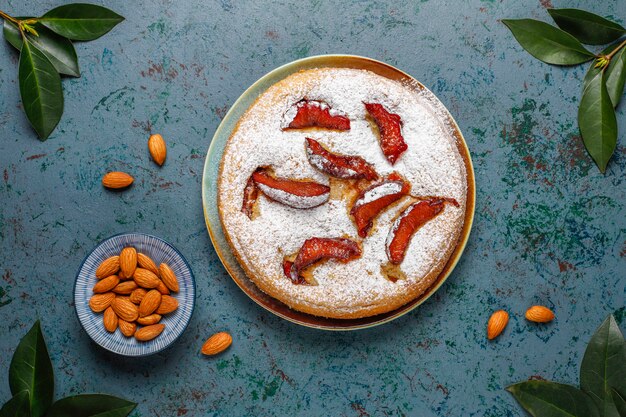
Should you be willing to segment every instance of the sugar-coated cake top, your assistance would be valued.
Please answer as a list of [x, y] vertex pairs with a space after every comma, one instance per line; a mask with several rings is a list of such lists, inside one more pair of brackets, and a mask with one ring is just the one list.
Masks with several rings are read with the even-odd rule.
[[[407, 86], [365, 70], [334, 68], [323, 68], [296, 73], [277, 83], [260, 96], [243, 117], [228, 143], [223, 157], [218, 195], [223, 226], [235, 252], [252, 273], [254, 281], [265, 280], [263, 288], [272, 295], [278, 294], [300, 304], [333, 306], [340, 312], [364, 308], [405, 292], [407, 286], [418, 285], [432, 270], [445, 264], [452, 248], [456, 246], [465, 213], [467, 186], [465, 163], [457, 147], [453, 127], [447, 124], [447, 114], [432, 93]], [[309, 179], [329, 185], [329, 176], [318, 171], [309, 163], [305, 149], [305, 137], [311, 137], [333, 152], [345, 155], [358, 155], [374, 166], [381, 177], [396, 171], [411, 184], [411, 194], [417, 196], [439, 196], [456, 199], [460, 207], [447, 205], [443, 212], [418, 230], [413, 237], [400, 268], [407, 278], [393, 283], [381, 273], [381, 265], [387, 263], [385, 241], [394, 219], [406, 204], [396, 204], [377, 217], [376, 224], [366, 239], [359, 238], [353, 221], [349, 216], [351, 201], [334, 198], [314, 209], [297, 209], [274, 202], [261, 195], [258, 202], [260, 215], [252, 220], [241, 212], [243, 191], [250, 176], [258, 166], [271, 166], [278, 177]], [[332, 260], [315, 267], [314, 275], [318, 285], [295, 285], [282, 273], [283, 256], [296, 253], [305, 240], [312, 237], [349, 237], [362, 243], [362, 256], [345, 264]], [[400, 115], [403, 124], [402, 133], [409, 149], [392, 166], [382, 153], [378, 139], [366, 117], [365, 103], [381, 103], [388, 111]], [[333, 113], [347, 116], [350, 120], [350, 131], [321, 130], [309, 131], [283, 129], [295, 113], [295, 105], [302, 99], [317, 100], [327, 104]], [[267, 286], [273, 287], [277, 291], [268, 291]]]

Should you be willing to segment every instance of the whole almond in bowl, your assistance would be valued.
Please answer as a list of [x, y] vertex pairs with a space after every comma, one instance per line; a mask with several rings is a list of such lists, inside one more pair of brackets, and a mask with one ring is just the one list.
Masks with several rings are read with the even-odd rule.
[[167, 287], [163, 282], [164, 281], [160, 280], [159, 284], [155, 289], [159, 291], [162, 295], [170, 295], [171, 293], [170, 291]]
[[129, 337], [133, 336], [137, 328], [137, 324], [133, 322], [128, 322], [124, 320], [120, 319], [118, 319], [118, 326], [121, 332], [124, 336]]
[[111, 307], [108, 307], [104, 312], [103, 319], [103, 323], [106, 330], [111, 333], [115, 332], [118, 326], [118, 317]]
[[147, 293], [146, 289], [140, 288], [136, 288], [138, 289], [133, 290], [130, 295], [129, 297], [130, 301], [137, 305], [139, 305], [141, 302], [143, 298]]
[[136, 331], [134, 335], [137, 340], [144, 342], [149, 341], [155, 338], [161, 334], [165, 328], [165, 324], [153, 324], [155, 325], [150, 325], [142, 328]]
[[119, 256], [115, 255], [117, 256], [112, 256], [104, 260], [99, 266], [96, 270], [95, 273], [96, 278], [101, 279], [105, 278], [109, 276], [114, 275], [119, 271]]
[[161, 282], [158, 276], [150, 271], [146, 269], [140, 268], [136, 268], [135, 272], [133, 275], [134, 279], [138, 286], [151, 289], [158, 287], [160, 282]]
[[111, 292], [100, 294], [96, 294], [91, 297], [89, 302], [89, 306], [93, 312], [99, 313], [105, 310], [109, 307], [116, 296], [115, 294]]
[[110, 303], [113, 310], [119, 317], [126, 321], [131, 322], [135, 321], [139, 317], [139, 312], [138, 307], [127, 299], [119, 297], [117, 297]]
[[104, 175], [102, 179], [102, 183], [105, 188], [112, 189], [120, 189], [125, 188], [129, 186], [133, 183], [134, 179], [132, 176], [124, 172], [114, 171], [115, 172], [110, 172]]
[[153, 260], [147, 255], [143, 253], [138, 253], [137, 256], [138, 265], [142, 268], [146, 269], [155, 274], [155, 275], [159, 275], [159, 270]]
[[178, 308], [178, 301], [174, 297], [166, 295], [161, 296], [161, 302], [159, 306], [156, 311], [157, 314], [168, 314], [174, 311]]
[[173, 270], [165, 263], [161, 263], [159, 268], [161, 279], [167, 287], [169, 289], [174, 292], [179, 292], [179, 286], [177, 278]]
[[155, 312], [160, 305], [162, 298], [162, 294], [157, 290], [149, 290], [143, 298], [139, 306], [139, 316], [144, 317], [149, 315]]
[[104, 278], [98, 282], [96, 284], [93, 288], [93, 293], [103, 293], [108, 292], [114, 289], [118, 285], [120, 280], [117, 275], [111, 275], [110, 277]]
[[147, 316], [143, 317], [140, 316], [137, 320], [137, 323], [141, 325], [150, 325], [158, 323], [161, 320], [162, 316], [158, 314], [154, 313]]
[[148, 146], [150, 154], [153, 160], [161, 167], [165, 161], [167, 153], [166, 143], [163, 138], [160, 134], [154, 134], [150, 136], [148, 142]]
[[126, 247], [120, 252], [119, 259], [120, 269], [124, 276], [125, 277], [132, 277], [134, 273], [137, 266], [137, 253], [134, 247]]
[[526, 319], [532, 322], [541, 323], [547, 323], [553, 320], [555, 317], [554, 313], [548, 308], [544, 306], [535, 305], [530, 307], [525, 314]]
[[122, 281], [124, 282], [120, 282], [117, 286], [113, 288], [113, 292], [120, 295], [130, 295], [134, 290], [138, 289], [138, 286], [135, 281]]

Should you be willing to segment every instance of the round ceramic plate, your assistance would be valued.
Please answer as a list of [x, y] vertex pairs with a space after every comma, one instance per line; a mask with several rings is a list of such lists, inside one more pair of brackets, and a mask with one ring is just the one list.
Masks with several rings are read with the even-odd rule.
[[455, 121], [443, 105], [438, 100], [434, 100], [439, 114], [444, 114], [447, 120], [441, 120], [453, 128], [459, 151], [464, 158], [467, 174], [467, 206], [463, 229], [455, 250], [435, 282], [424, 294], [396, 310], [380, 315], [358, 319], [330, 319], [311, 315], [293, 310], [281, 302], [260, 291], [246, 275], [233, 254], [225, 237], [220, 220], [217, 203], [218, 173], [221, 159], [226, 145], [238, 121], [261, 94], [275, 83], [298, 71], [325, 67], [363, 69], [402, 83], [408, 88], [418, 91], [428, 91], [423, 85], [405, 73], [385, 63], [364, 57], [345, 55], [325, 55], [306, 58], [289, 63], [270, 72], [247, 89], [232, 106], [215, 133], [209, 148], [205, 163], [202, 188], [205, 219], [208, 230], [215, 249], [224, 266], [237, 285], [260, 306], [285, 319], [304, 326], [330, 330], [349, 330], [370, 327], [390, 321], [405, 314], [418, 306], [431, 296], [443, 283], [450, 274], [460, 257], [468, 239], [473, 219], [475, 203], [475, 191], [474, 174], [469, 152], [462, 135]]
[[[182, 254], [166, 241], [154, 236], [138, 233], [128, 233], [113, 236], [100, 243], [85, 259], [77, 274], [74, 294], [75, 306], [79, 321], [87, 333], [97, 344], [110, 351], [125, 356], [145, 356], [161, 351], [174, 343], [185, 330], [191, 318], [195, 303], [195, 282], [191, 269]], [[95, 271], [102, 261], [112, 256], [118, 255], [123, 248], [130, 246], [152, 258], [156, 264], [165, 263], [171, 267], [178, 279], [180, 288], [179, 292], [171, 295], [178, 300], [179, 305], [178, 309], [172, 313], [163, 316], [161, 323], [165, 324], [165, 329], [159, 337], [147, 342], [139, 342], [133, 337], [124, 337], [118, 328], [113, 334], [106, 331], [103, 325], [103, 313], [94, 313], [89, 306], [89, 300], [93, 294], [92, 288], [98, 280], [95, 276]]]

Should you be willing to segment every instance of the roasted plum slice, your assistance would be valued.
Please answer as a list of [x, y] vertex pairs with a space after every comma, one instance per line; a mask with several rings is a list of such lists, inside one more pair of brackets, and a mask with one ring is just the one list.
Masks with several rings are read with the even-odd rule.
[[241, 211], [249, 218], [252, 219], [254, 211], [254, 207], [258, 196], [258, 189], [252, 175], [251, 175], [248, 180], [244, 189], [244, 193], [242, 207]]
[[321, 260], [328, 259], [336, 259], [345, 262], [356, 258], [361, 255], [361, 250], [357, 242], [347, 238], [325, 238], [313, 237], [305, 241], [296, 256], [293, 263], [286, 259], [283, 262], [283, 270], [286, 276], [295, 284], [305, 284], [306, 282], [300, 275], [302, 270]]
[[266, 196], [272, 200], [299, 209], [306, 209], [316, 207], [328, 201], [330, 194], [330, 187], [325, 185], [310, 181], [298, 180], [276, 177], [269, 172], [266, 168], [258, 168], [252, 175], [252, 179], [260, 191]]
[[379, 177], [372, 165], [359, 156], [351, 156], [334, 153], [328, 150], [317, 141], [307, 137], [305, 145], [308, 159], [311, 165], [320, 171], [337, 178], [346, 179], [359, 179], [374, 180]]
[[354, 218], [357, 228], [360, 237], [366, 237], [373, 224], [373, 220], [386, 208], [390, 205], [409, 193], [410, 189], [410, 184], [401, 177], [395, 173], [390, 175], [382, 181], [369, 187], [360, 193], [353, 206], [350, 213]]
[[413, 236], [423, 225], [434, 218], [444, 210], [446, 202], [459, 207], [457, 201], [453, 199], [438, 197], [430, 197], [411, 204], [398, 217], [393, 224], [386, 240], [386, 251], [389, 261], [393, 264], [397, 265], [403, 262], [408, 247]]
[[304, 99], [296, 104], [296, 113], [293, 119], [289, 123], [287, 128], [294, 129], [303, 129], [312, 127], [316, 127], [328, 129], [345, 131], [350, 129], [350, 119], [344, 116], [331, 114], [331, 109], [329, 105], [321, 101], [311, 100]]
[[378, 127], [380, 135], [380, 146], [386, 158], [392, 165], [396, 162], [400, 155], [408, 149], [401, 132], [402, 125], [402, 121], [399, 115], [387, 111], [381, 104], [375, 103], [364, 103], [367, 111]]

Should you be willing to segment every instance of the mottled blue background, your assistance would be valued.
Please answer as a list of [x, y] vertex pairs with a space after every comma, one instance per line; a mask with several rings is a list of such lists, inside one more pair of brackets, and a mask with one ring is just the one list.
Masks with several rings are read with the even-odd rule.
[[[9, 399], [8, 366], [13, 349], [37, 317], [41, 318], [55, 369], [57, 396], [86, 392], [109, 392], [140, 403], [133, 416], [217, 415], [442, 416], [520, 416], [524, 414], [503, 387], [534, 376], [577, 384], [579, 365], [588, 339], [609, 312], [625, 327], [626, 205], [626, 105], [618, 107], [620, 135], [617, 151], [605, 175], [600, 174], [582, 147], [575, 118], [585, 67], [557, 68], [538, 62], [522, 50], [498, 19], [530, 17], [546, 20], [550, 0], [376, 1], [133, 1], [102, 2], [128, 19], [100, 40], [77, 45], [83, 77], [63, 81], [66, 104], [62, 122], [47, 142], [39, 143], [21, 111], [17, 80], [17, 53], [2, 41], [0, 48], [0, 401]], [[462, 261], [439, 292], [417, 310], [385, 326], [341, 335], [302, 328], [272, 316], [248, 299], [229, 278], [215, 255], [204, 224], [200, 195], [203, 161], [213, 133], [230, 106], [249, 85], [271, 69], [298, 58], [323, 53], [354, 53], [386, 61], [416, 77], [435, 92], [459, 123], [470, 148], [476, 170], [477, 204], [474, 228]], [[83, 258], [101, 239], [126, 230], [153, 233], [174, 243], [191, 262], [198, 284], [197, 308], [188, 330], [172, 349], [147, 359], [122, 359], [97, 348], [79, 326], [72, 302], [74, 276]], [[583, 7], [626, 24], [626, 2], [619, 0], [596, 2], [553, 0], [555, 7]], [[235, 337], [232, 348], [217, 358], [203, 358], [198, 351], [207, 336], [225, 329]], [[65, 1], [2, 0], [0, 8], [14, 15], [40, 14]], [[105, 192], [99, 181], [106, 170], [126, 170], [135, 176], [136, 184], [124, 193]], [[505, 307], [513, 317], [503, 335], [494, 342], [486, 342], [485, 326], [491, 310]], [[161, 132], [169, 144], [167, 164], [160, 169], [151, 162], [145, 145], [149, 132]], [[531, 325], [522, 316], [532, 303], [545, 304], [555, 310], [557, 319], [547, 326]]]

